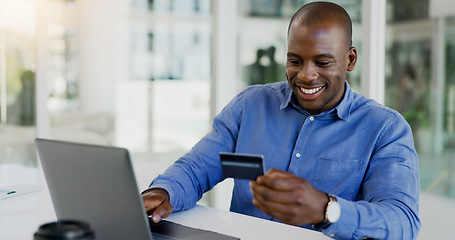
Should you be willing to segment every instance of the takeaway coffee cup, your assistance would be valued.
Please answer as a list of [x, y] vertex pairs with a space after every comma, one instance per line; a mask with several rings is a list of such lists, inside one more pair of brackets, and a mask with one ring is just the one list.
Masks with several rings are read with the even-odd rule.
[[34, 240], [95, 240], [95, 235], [89, 224], [81, 221], [69, 220], [61, 220], [54, 222], [48, 223], [40, 226], [38, 230], [34, 235]]

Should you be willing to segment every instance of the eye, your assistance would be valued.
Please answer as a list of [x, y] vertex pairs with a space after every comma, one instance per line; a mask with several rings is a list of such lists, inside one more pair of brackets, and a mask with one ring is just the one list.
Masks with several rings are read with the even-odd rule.
[[332, 62], [330, 61], [316, 61], [316, 65], [320, 67], [325, 68], [330, 66]]
[[288, 59], [288, 63], [289, 62], [293, 65], [298, 65], [302, 63], [302, 61], [297, 59]]

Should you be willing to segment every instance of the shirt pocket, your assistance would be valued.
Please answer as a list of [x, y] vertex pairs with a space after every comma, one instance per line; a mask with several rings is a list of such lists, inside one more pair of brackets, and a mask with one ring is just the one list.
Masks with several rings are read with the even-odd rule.
[[336, 195], [348, 200], [354, 200], [356, 197], [360, 186], [359, 179], [361, 175], [361, 161], [357, 159], [323, 158], [318, 158], [317, 166], [314, 178], [315, 179], [314, 186], [318, 189], [325, 192]]

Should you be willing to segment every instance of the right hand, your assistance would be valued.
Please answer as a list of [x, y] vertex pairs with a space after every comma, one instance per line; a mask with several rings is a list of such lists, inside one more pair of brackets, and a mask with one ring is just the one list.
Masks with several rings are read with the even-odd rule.
[[159, 222], [162, 219], [167, 217], [171, 214], [173, 209], [170, 203], [169, 196], [166, 190], [157, 188], [158, 189], [153, 189], [145, 191], [142, 194], [144, 205], [147, 215], [152, 217], [152, 221], [155, 223]]

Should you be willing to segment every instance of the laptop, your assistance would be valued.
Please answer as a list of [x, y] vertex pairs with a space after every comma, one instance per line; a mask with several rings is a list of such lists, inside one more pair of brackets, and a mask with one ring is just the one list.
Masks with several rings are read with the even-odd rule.
[[123, 240], [127, 239], [142, 240], [171, 239], [221, 239], [232, 240], [237, 238], [206, 230], [193, 228], [169, 221], [163, 220], [156, 224], [147, 217], [135, 178], [128, 150], [123, 148], [93, 145], [37, 138], [35, 141], [39, 157], [49, 190], [56, 215], [58, 220], [78, 220], [88, 222], [94, 230], [96, 239]]

